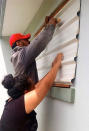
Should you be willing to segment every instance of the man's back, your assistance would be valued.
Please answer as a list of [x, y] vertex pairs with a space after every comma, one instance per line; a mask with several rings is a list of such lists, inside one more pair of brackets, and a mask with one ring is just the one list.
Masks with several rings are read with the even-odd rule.
[[24, 51], [25, 53], [24, 47], [20, 47], [18, 46], [14, 49], [13, 50], [13, 54], [11, 58], [11, 61], [13, 64], [15, 72], [15, 76], [17, 76], [21, 74], [25, 74], [24, 73], [30, 77], [34, 82], [35, 83], [39, 82], [38, 81], [38, 77], [36, 65], [35, 59], [26, 69], [25, 66], [24, 59], [25, 59], [23, 54], [25, 54]]

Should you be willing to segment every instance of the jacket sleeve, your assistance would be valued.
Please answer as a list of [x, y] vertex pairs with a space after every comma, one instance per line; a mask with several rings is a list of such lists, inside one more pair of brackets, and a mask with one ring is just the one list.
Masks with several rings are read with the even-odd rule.
[[49, 42], [52, 38], [55, 28], [55, 26], [54, 25], [50, 25], [46, 27], [45, 28], [32, 42], [26, 47], [25, 47], [24, 62], [25, 66], [28, 66], [28, 64], [31, 64], [35, 59], [45, 48]]

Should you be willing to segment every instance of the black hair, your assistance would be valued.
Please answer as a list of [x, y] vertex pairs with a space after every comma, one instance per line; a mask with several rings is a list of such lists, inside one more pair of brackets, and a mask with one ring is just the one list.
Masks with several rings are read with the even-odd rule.
[[17, 42], [15, 42], [12, 47], [12, 49], [13, 49], [17, 46], [16, 43]]
[[31, 79], [30, 78], [28, 82], [28, 76], [24, 75], [25, 74], [21, 75], [17, 76], [18, 77], [13, 77], [12, 74], [8, 74], [10, 75], [5, 76], [3, 82], [2, 80], [2, 84], [7, 90], [8, 88], [7, 94], [8, 92], [8, 95], [12, 97], [14, 99], [18, 98], [19, 97], [24, 94], [25, 89], [26, 90], [29, 90], [33, 85], [33, 83]]

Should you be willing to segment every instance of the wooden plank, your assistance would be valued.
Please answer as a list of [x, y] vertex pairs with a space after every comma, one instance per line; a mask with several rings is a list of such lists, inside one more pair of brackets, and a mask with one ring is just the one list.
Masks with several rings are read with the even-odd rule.
[[70, 84], [62, 83], [60, 83], [54, 82], [52, 86], [55, 87], [53, 86], [57, 87], [70, 88]]

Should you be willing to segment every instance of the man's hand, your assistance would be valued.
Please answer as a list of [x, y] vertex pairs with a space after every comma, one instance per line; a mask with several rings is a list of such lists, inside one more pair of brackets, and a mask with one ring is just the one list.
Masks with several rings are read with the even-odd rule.
[[45, 25], [51, 25], [52, 24], [56, 26], [57, 22], [57, 19], [52, 17], [52, 19], [50, 16], [46, 16], [45, 21]]
[[50, 16], [46, 16], [45, 21], [46, 26], [47, 25], [51, 17]]
[[51, 18], [48, 23], [48, 25], [51, 25], [52, 24], [56, 26], [57, 22], [57, 19], [55, 18]]

